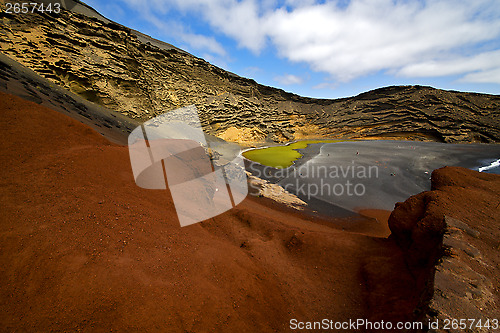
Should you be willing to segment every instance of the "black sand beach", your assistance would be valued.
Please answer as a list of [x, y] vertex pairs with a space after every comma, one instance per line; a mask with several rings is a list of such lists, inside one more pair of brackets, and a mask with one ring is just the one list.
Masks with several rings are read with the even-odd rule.
[[[336, 214], [344, 215], [365, 208], [392, 210], [396, 202], [403, 201], [410, 196], [430, 189], [430, 175], [433, 170], [445, 166], [459, 166], [476, 170], [480, 167], [489, 165], [500, 157], [500, 146], [493, 144], [450, 144], [431, 142], [369, 140], [367, 141], [354, 141], [314, 144], [298, 151], [304, 156], [288, 169], [277, 169], [261, 166], [252, 162], [248, 162], [247, 169], [259, 178], [263, 178], [278, 184], [310, 204], [310, 207], [327, 215]], [[491, 168], [485, 172], [497, 173], [499, 168]]]

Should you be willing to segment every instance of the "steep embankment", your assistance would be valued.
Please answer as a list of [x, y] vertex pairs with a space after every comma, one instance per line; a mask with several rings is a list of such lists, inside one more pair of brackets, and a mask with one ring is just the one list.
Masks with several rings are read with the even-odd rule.
[[[0, 331], [114, 331], [277, 332], [288, 331], [290, 319], [343, 321], [355, 318], [371, 318], [374, 311], [381, 311], [387, 307], [366, 300], [375, 287], [379, 297], [395, 301], [399, 306], [391, 312], [380, 312], [385, 320], [410, 320], [416, 300], [414, 283], [403, 262], [402, 253], [393, 241], [344, 232], [327, 223], [317, 224], [294, 211], [282, 210], [260, 199], [247, 198], [237, 208], [202, 223], [180, 228], [169, 191], [141, 189], [135, 185], [126, 147], [112, 144], [85, 125], [54, 111], [11, 95], [0, 93], [0, 112], [3, 122], [0, 156], [2, 175], [0, 181]], [[366, 262], [383, 262], [368, 275], [362, 272]], [[368, 277], [373, 284], [364, 283]]]
[[[498, 317], [500, 310], [500, 188], [500, 176], [478, 172], [458, 167], [446, 167], [433, 171], [432, 176], [432, 190], [411, 197], [403, 203], [397, 204], [389, 219], [389, 223], [392, 233], [391, 238], [396, 240], [405, 253], [405, 260], [417, 282], [417, 288], [424, 290], [421, 300], [420, 310], [424, 310], [432, 321], [439, 320], [443, 329], [444, 320], [467, 318], [476, 322], [467, 321], [467, 328], [473, 323], [471, 332], [492, 332], [499, 328]], [[450, 324], [450, 332], [463, 332], [464, 329], [452, 329]], [[494, 319], [497, 324], [495, 329]]]
[[[11, 15], [0, 12], [0, 43], [3, 53], [45, 77], [88, 100], [137, 119], [144, 120], [182, 106], [195, 104], [200, 112], [205, 129], [228, 139], [243, 141], [257, 141], [267, 139], [282, 141], [312, 137], [378, 137], [457, 142], [500, 142], [500, 96], [438, 90], [429, 87], [411, 86], [382, 88], [350, 98], [331, 100], [305, 98], [256, 83], [223, 70], [168, 44], [161, 43], [130, 29], [109, 21], [96, 14], [91, 17], [65, 10], [58, 14], [33, 14]], [[88, 16], [92, 9], [85, 8], [85, 12]]]

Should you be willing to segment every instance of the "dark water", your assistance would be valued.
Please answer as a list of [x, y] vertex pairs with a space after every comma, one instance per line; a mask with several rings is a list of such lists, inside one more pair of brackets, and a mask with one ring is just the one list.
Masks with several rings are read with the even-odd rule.
[[430, 189], [430, 177], [433, 170], [445, 166], [458, 166], [490, 173], [500, 174], [500, 166], [497, 162], [500, 158], [500, 145], [478, 144], [449, 144], [429, 142], [389, 141], [354, 141], [311, 145], [299, 151], [305, 156], [289, 168], [281, 170], [252, 164], [248, 170], [257, 176], [275, 182], [320, 210], [323, 205], [330, 215], [332, 207], [337, 207], [339, 211], [354, 211], [360, 208], [370, 208], [392, 210], [396, 202], [403, 201], [410, 196]]

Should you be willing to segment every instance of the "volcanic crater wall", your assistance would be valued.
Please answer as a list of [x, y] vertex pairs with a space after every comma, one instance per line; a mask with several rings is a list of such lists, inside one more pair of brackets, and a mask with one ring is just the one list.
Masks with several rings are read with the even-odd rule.
[[[42, 76], [90, 101], [135, 119], [144, 121], [164, 112], [194, 103], [200, 112], [204, 128], [211, 133], [224, 136], [228, 130], [239, 131], [238, 141], [261, 141], [266, 139], [279, 142], [310, 137], [375, 137], [456, 142], [498, 142], [500, 138], [500, 96], [446, 91], [420, 86], [397, 86], [378, 89], [349, 98], [327, 100], [301, 97], [281, 90], [261, 85], [252, 80], [235, 75], [177, 48], [105, 19], [96, 12], [92, 17], [64, 9], [60, 14], [50, 13], [9, 14], [0, 11], [0, 44], [3, 53]], [[85, 7], [85, 14], [92, 10]]]

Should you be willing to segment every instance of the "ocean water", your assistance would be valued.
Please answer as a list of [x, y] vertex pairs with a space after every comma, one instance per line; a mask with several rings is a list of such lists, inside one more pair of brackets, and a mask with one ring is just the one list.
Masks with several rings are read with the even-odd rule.
[[480, 172], [485, 172], [489, 173], [500, 174], [500, 159], [499, 159], [491, 161], [492, 162], [488, 164], [488, 160], [485, 160], [481, 163], [482, 165], [476, 169]]
[[276, 169], [265, 167], [250, 170], [254, 175], [267, 179], [280, 185], [290, 192], [296, 194], [303, 200], [320, 207], [322, 202], [346, 211], [354, 212], [364, 208], [370, 208], [392, 210], [397, 202], [404, 201], [410, 196], [431, 189], [430, 177], [433, 170], [445, 166], [459, 166], [483, 172], [500, 174], [500, 145], [480, 144], [449, 144], [430, 142], [376, 140], [331, 143], [312, 145], [299, 151], [305, 156], [287, 169]]

